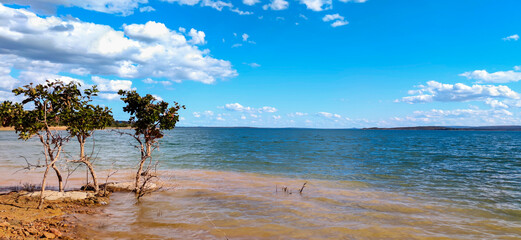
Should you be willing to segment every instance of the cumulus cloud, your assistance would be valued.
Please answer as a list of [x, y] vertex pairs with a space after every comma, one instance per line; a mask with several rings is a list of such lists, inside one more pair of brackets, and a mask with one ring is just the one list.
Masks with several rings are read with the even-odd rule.
[[139, 11], [142, 12], [152, 12], [157, 10], [150, 6], [146, 6], [144, 7], [139, 8]]
[[172, 3], [177, 3], [180, 5], [185, 5], [194, 6], [198, 4], [203, 7], [210, 7], [219, 11], [221, 11], [225, 8], [226, 8], [231, 11], [237, 13], [241, 15], [248, 15], [252, 14], [251, 12], [243, 11], [240, 10], [234, 7], [232, 3], [219, 0], [162, 0], [160, 1]]
[[261, 65], [257, 63], [248, 63], [250, 64], [246, 64], [253, 68], [257, 68], [262, 66]]
[[245, 33], [242, 35], [243, 42], [244, 41], [248, 41], [249, 35]]
[[205, 33], [202, 31], [198, 31], [192, 28], [188, 33], [188, 34], [191, 38], [190, 42], [194, 44], [198, 44], [202, 45], [206, 43], [205, 38]]
[[426, 111], [415, 111], [411, 115], [404, 117], [394, 117], [389, 120], [391, 121], [384, 121], [383, 126], [394, 126], [398, 125], [402, 126], [421, 125], [443, 125], [447, 126], [456, 125], [466, 125], [470, 126], [483, 125], [494, 125], [517, 124], [518, 120], [513, 113], [505, 109], [486, 109], [473, 108], [469, 109], [456, 109], [450, 110], [434, 109]]
[[344, 17], [338, 14], [327, 14], [321, 19], [325, 22], [332, 22], [331, 25], [333, 27], [337, 27], [341, 26], [346, 25], [349, 23], [348, 21], [344, 20]]
[[321, 11], [329, 9], [333, 8], [332, 7], [332, 0], [300, 0], [301, 3], [306, 5], [307, 9], [309, 9], [315, 11]]
[[408, 92], [411, 96], [403, 97], [400, 101], [410, 103], [418, 103], [438, 101], [441, 102], [459, 102], [466, 101], [483, 100], [487, 98], [498, 98], [519, 99], [520, 95], [506, 86], [501, 85], [497, 86], [489, 85], [475, 85], [469, 86], [461, 83], [451, 84], [445, 84], [434, 81], [429, 81], [426, 86], [420, 85], [418, 90], [412, 90]]
[[463, 109], [447, 110], [433, 109], [429, 111], [415, 111], [414, 114], [416, 116], [431, 118], [440, 117], [467, 117], [486, 114], [492, 112], [496, 114], [501, 114], [510, 116], [514, 114], [506, 110], [492, 110], [470, 109]]
[[265, 10], [270, 9], [278, 11], [281, 10], [287, 9], [289, 6], [289, 2], [288, 2], [284, 0], [272, 0], [270, 4], [267, 4], [263, 6], [264, 11]]
[[485, 103], [493, 108], [509, 108], [509, 106], [503, 102], [496, 99], [488, 98], [485, 101]]
[[358, 3], [363, 3], [367, 1], [368, 0], [340, 0], [340, 1], [345, 3], [349, 2]]
[[[118, 31], [109, 26], [84, 22], [75, 19], [65, 20], [55, 17], [40, 17], [33, 13], [24, 9], [13, 9], [0, 4], [0, 59], [12, 64], [14, 68], [22, 70], [30, 70], [36, 66], [19, 64], [25, 62], [36, 62], [39, 69], [57, 72], [69, 72], [74, 74], [111, 75], [130, 79], [151, 77], [164, 78], [174, 81], [190, 80], [210, 84], [219, 79], [231, 78], [237, 75], [230, 62], [213, 58], [209, 54], [209, 50], [200, 50], [194, 43], [200, 44], [204, 33], [194, 30], [195, 34], [189, 42], [182, 33], [168, 29], [164, 24], [150, 21], [145, 24], [139, 24], [123, 25], [123, 31]], [[19, 67], [13, 65], [18, 63]]]
[[238, 103], [229, 103], [231, 104], [226, 104], [223, 108], [229, 111], [244, 112], [248, 112], [252, 113], [255, 112], [262, 113], [266, 112], [269, 113], [273, 113], [278, 111], [276, 108], [268, 106], [260, 107], [262, 108], [257, 108], [247, 107], [242, 105]]
[[255, 5], [255, 4], [260, 2], [260, 0], [243, 0], [243, 2], [242, 0], [243, 4], [251, 6]]
[[110, 80], [98, 77], [99, 76], [93, 76], [91, 80], [92, 80], [95, 85], [97, 85], [99, 91], [102, 92], [117, 92], [120, 90], [124, 90], [129, 91], [127, 90], [132, 90], [132, 81], [126, 80]]
[[513, 34], [515, 35], [508, 36], [502, 39], [505, 41], [515, 41], [519, 40], [519, 35], [517, 34]]
[[296, 116], [304, 116], [308, 115], [308, 113], [296, 112], [293, 114]]
[[471, 79], [476, 80], [480, 83], [501, 83], [516, 82], [521, 80], [521, 72], [516, 72], [519, 71], [515, 66], [514, 68], [516, 71], [509, 70], [511, 71], [501, 71], [490, 73], [485, 70], [477, 70], [470, 72], [466, 72], [459, 75], [465, 77], [468, 79]]
[[25, 6], [29, 6], [36, 11], [47, 14], [51, 14], [55, 12], [57, 6], [73, 7], [77, 7], [89, 10], [112, 14], [119, 14], [125, 16], [133, 14], [134, 10], [138, 8], [140, 4], [144, 4], [148, 2], [148, 0], [80, 0], [82, 1], [74, 0], [29, 0], [31, 1], [23, 0], [2, 0], [1, 2], [8, 4], [15, 4]]
[[342, 117], [341, 115], [327, 112], [318, 112], [317, 115], [320, 116], [327, 118], [334, 119], [332, 118], [341, 119]]
[[230, 11], [237, 13], [240, 15], [251, 15], [254, 13], [249, 11], [244, 11], [240, 10], [237, 8], [230, 8]]
[[259, 112], [266, 112], [273, 113], [277, 111], [277, 109], [273, 107], [265, 106], [263, 107], [258, 109]]

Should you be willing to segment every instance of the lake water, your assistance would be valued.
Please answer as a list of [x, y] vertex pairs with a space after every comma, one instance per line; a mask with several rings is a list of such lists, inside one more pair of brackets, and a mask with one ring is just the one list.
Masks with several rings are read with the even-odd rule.
[[[121, 193], [115, 194], [101, 216], [82, 216], [88, 236], [96, 238], [157, 239], [398, 239], [521, 239], [521, 132], [337, 130], [225, 128], [179, 128], [168, 132], [154, 158], [160, 160], [160, 171], [169, 189], [146, 197], [136, 205], [132, 195]], [[95, 136], [96, 164], [102, 175], [110, 169], [130, 169], [136, 165], [139, 154], [131, 138], [108, 131], [99, 131]], [[31, 161], [41, 158], [41, 149], [37, 141], [21, 142], [13, 132], [0, 132], [0, 163], [4, 172], [12, 173], [25, 164], [24, 157]], [[21, 183], [19, 175], [2, 174], [0, 181], [5, 185]], [[66, 155], [71, 158], [77, 154], [76, 146], [72, 140]], [[287, 186], [291, 194], [281, 191], [282, 186]], [[307, 182], [302, 194], [297, 191]]]

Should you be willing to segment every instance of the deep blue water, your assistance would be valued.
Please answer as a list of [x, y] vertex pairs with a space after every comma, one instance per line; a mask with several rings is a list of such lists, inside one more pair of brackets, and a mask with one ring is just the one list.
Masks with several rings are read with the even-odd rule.
[[[178, 128], [167, 133], [155, 158], [160, 160], [162, 169], [204, 169], [251, 172], [309, 179], [345, 180], [363, 182], [374, 188], [427, 197], [448, 199], [466, 204], [482, 204], [499, 209], [513, 210], [521, 219], [521, 132], [449, 131], [399, 131], [288, 129], [224, 128]], [[119, 135], [109, 131], [100, 131], [95, 134], [97, 163], [106, 169], [110, 166], [133, 167], [138, 159], [138, 149], [132, 147], [133, 141], [130, 137]], [[22, 155], [32, 160], [39, 158], [41, 149], [36, 141], [22, 143], [13, 132], [0, 132], [0, 163], [11, 166], [24, 165], [23, 159], [11, 156]], [[75, 145], [71, 145], [67, 150], [70, 157], [75, 155]]]

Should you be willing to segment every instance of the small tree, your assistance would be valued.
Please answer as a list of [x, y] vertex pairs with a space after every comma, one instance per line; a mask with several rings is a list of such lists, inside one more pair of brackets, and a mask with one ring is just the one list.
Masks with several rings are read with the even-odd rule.
[[138, 197], [145, 186], [143, 185], [140, 189], [140, 179], [145, 162], [149, 159], [149, 163], [147, 169], [144, 173], [147, 174], [152, 164], [152, 151], [156, 149], [159, 145], [158, 140], [164, 137], [163, 130], [169, 130], [174, 128], [179, 119], [178, 111], [182, 108], [185, 109], [184, 105], [180, 105], [176, 102], [174, 102], [174, 106], [170, 107], [168, 103], [163, 101], [156, 102], [156, 100], [152, 95], [148, 94], [142, 98], [136, 91], [125, 91], [121, 90], [117, 93], [123, 97], [121, 98], [127, 105], [122, 109], [131, 115], [129, 121], [131, 126], [135, 131], [131, 136], [138, 142], [140, 150], [141, 156], [138, 169], [135, 178], [135, 190], [138, 195]]
[[[34, 86], [31, 84], [12, 90], [15, 95], [23, 95], [25, 98], [21, 104], [13, 104], [5, 101], [2, 106], [17, 113], [4, 120], [14, 127], [20, 139], [27, 140], [34, 136], [38, 137], [44, 148], [45, 162], [46, 168], [42, 179], [40, 200], [38, 208], [42, 207], [44, 194], [48, 172], [52, 168], [55, 172], [57, 176], [59, 185], [59, 191], [63, 192], [63, 178], [56, 164], [60, 157], [64, 143], [68, 141], [68, 135], [62, 135], [62, 132], [52, 130], [52, 126], [58, 126], [64, 111], [72, 106], [77, 99], [75, 96], [81, 95], [80, 91], [75, 83], [64, 84], [62, 81], [45, 81], [47, 83]], [[33, 110], [24, 110], [23, 106], [29, 105]]]
[[17, 121], [17, 116], [20, 116], [23, 112], [23, 105], [18, 103], [14, 103], [10, 101], [5, 101], [1, 103], [0, 104], [0, 125], [3, 127], [8, 127], [13, 126], [14, 122]]
[[92, 100], [92, 96], [97, 96], [98, 91], [95, 85], [92, 89], [85, 89], [83, 96], [74, 96], [79, 98], [72, 107], [67, 109], [63, 122], [67, 127], [67, 131], [70, 133], [71, 137], [76, 137], [80, 146], [80, 156], [79, 160], [75, 160], [72, 162], [77, 162], [85, 164], [92, 177], [94, 186], [95, 193], [99, 193], [99, 187], [96, 174], [90, 158], [85, 155], [85, 143], [88, 137], [92, 136], [95, 130], [99, 129], [103, 129], [110, 125], [113, 121], [113, 118], [111, 114], [111, 110], [106, 107], [95, 106], [90, 104]]

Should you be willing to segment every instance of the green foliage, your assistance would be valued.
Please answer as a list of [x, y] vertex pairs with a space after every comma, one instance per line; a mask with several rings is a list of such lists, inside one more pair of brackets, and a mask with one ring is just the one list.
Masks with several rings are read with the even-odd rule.
[[148, 94], [143, 97], [139, 95], [136, 91], [125, 91], [121, 90], [117, 93], [123, 97], [121, 99], [127, 104], [123, 109], [123, 110], [131, 115], [129, 120], [131, 127], [135, 129], [137, 135], [141, 134], [145, 135], [145, 139], [146, 141], [158, 139], [163, 137], [163, 130], [173, 129], [179, 120], [178, 112], [181, 108], [185, 109], [185, 105], [180, 105], [176, 102], [174, 102], [174, 106], [170, 107], [168, 103], [163, 101], [157, 102], [155, 98], [152, 95]]
[[[45, 84], [39, 84], [35, 86], [32, 83], [13, 90], [14, 95], [22, 95], [26, 98], [20, 104], [15, 107], [18, 114], [11, 119], [10, 125], [14, 127], [20, 138], [26, 140], [41, 131], [49, 131], [50, 127], [59, 125], [62, 116], [69, 108], [75, 104], [77, 97], [81, 95], [78, 84], [73, 82], [66, 84], [61, 81], [51, 81], [47, 80]], [[28, 104], [33, 105], [33, 110], [24, 110], [21, 106]], [[3, 103], [7, 105], [9, 103]]]
[[17, 103], [13, 103], [10, 101], [5, 101], [1, 103], [0, 104], [0, 126], [5, 127], [13, 126], [16, 121], [17, 121], [17, 117], [23, 114], [23, 107], [21, 104]]
[[93, 96], [97, 96], [98, 91], [95, 85], [90, 89], [85, 89], [83, 95], [75, 96], [75, 100], [70, 108], [65, 109], [62, 120], [63, 124], [67, 126], [67, 130], [71, 136], [80, 136], [84, 139], [92, 135], [93, 131], [97, 129], [103, 129], [110, 125], [114, 121], [109, 108], [97, 106], [90, 104]]

